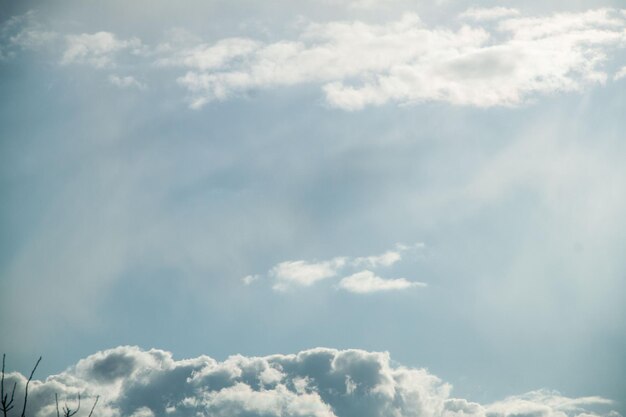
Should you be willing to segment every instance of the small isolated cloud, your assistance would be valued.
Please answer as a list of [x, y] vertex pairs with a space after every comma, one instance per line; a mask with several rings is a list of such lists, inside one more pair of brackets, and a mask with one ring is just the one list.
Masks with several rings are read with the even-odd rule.
[[461, 14], [460, 17], [466, 19], [470, 19], [476, 21], [481, 21], [496, 20], [508, 17], [518, 16], [521, 13], [516, 9], [503, 7], [481, 8], [472, 7]]
[[276, 290], [283, 291], [294, 285], [301, 286], [309, 286], [321, 280], [336, 276], [339, 269], [343, 267], [346, 262], [345, 258], [335, 258], [329, 261], [314, 263], [309, 263], [305, 261], [290, 261], [282, 262], [271, 269], [270, 274], [277, 280], [273, 288]]
[[[336, 257], [332, 259], [323, 261], [313, 261], [299, 260], [282, 262], [274, 266], [267, 274], [269, 277], [274, 279], [273, 289], [279, 291], [285, 291], [291, 288], [298, 287], [307, 287], [323, 280], [336, 277], [346, 270], [354, 270], [358, 268], [370, 268], [389, 267], [401, 261], [406, 252], [423, 249], [424, 243], [418, 243], [413, 245], [396, 244], [394, 249], [388, 250], [381, 254], [361, 257]], [[249, 277], [259, 277], [256, 275], [244, 277], [244, 284], [249, 285], [245, 280]]]
[[102, 68], [114, 66], [114, 54], [120, 51], [130, 49], [135, 51], [139, 51], [141, 47], [141, 41], [136, 38], [125, 40], [118, 39], [113, 33], [101, 31], [93, 34], [88, 34], [70, 35], [66, 36], [66, 48], [61, 60], [61, 64], [83, 64], [92, 66], [98, 68]]
[[[569, 398], [552, 391], [540, 390], [490, 403], [482, 404], [451, 396], [452, 386], [423, 369], [404, 367], [393, 362], [388, 353], [352, 349], [344, 350], [317, 348], [286, 355], [282, 354], [260, 357], [232, 356], [223, 361], [204, 356], [176, 361], [170, 352], [156, 349], [142, 350], [136, 347], [123, 346], [97, 353], [82, 360], [62, 373], [30, 383], [28, 413], [40, 417], [56, 417], [55, 394], [62, 398], [76, 398], [80, 393], [84, 403], [90, 402], [98, 395], [97, 415], [143, 417], [163, 416], [190, 417], [202, 416], [233, 417], [483, 417], [535, 416], [550, 417], [620, 417], [615, 411], [602, 412], [613, 404], [610, 400], [596, 396]], [[9, 386], [16, 382], [21, 393], [27, 379], [22, 374], [8, 373], [5, 383]]]
[[363, 294], [387, 291], [405, 290], [410, 288], [421, 287], [426, 287], [427, 285], [421, 282], [413, 282], [404, 278], [388, 279], [384, 279], [375, 275], [372, 271], [365, 270], [343, 278], [339, 283], [339, 287], [352, 293]]
[[146, 88], [145, 84], [139, 81], [132, 76], [120, 76], [115, 74], [109, 75], [109, 82], [114, 85], [120, 88], [134, 88], [142, 90]]
[[256, 274], [254, 275], [248, 275], [242, 278], [242, 283], [243, 281], [244, 285], [250, 285], [256, 281], [260, 279], [260, 275], [256, 275]]
[[626, 66], [623, 67], [615, 73], [614, 78], [616, 81], [626, 77]]

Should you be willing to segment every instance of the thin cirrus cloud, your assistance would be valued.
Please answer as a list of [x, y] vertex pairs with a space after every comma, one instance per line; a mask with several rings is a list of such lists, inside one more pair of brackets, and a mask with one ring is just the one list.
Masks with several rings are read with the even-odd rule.
[[[423, 242], [410, 246], [399, 244], [393, 250], [389, 250], [379, 255], [360, 257], [336, 257], [329, 260], [315, 262], [300, 260], [280, 262], [269, 270], [267, 274], [274, 282], [272, 289], [283, 292], [298, 287], [309, 287], [320, 281], [336, 277], [345, 271], [363, 268], [370, 268], [389, 267], [402, 260], [403, 256], [410, 251], [416, 251], [424, 248]], [[424, 284], [412, 282], [403, 278], [397, 279], [384, 279], [377, 276], [370, 276], [371, 272], [365, 269], [342, 279], [338, 287], [353, 293], [367, 293], [392, 290], [402, 290], [417, 286], [424, 286]], [[243, 278], [244, 284], [248, 285], [260, 277], [257, 275], [250, 275]]]
[[[511, 396], [499, 401], [483, 404], [452, 396], [452, 386], [424, 369], [401, 366], [393, 362], [388, 353], [353, 349], [345, 350], [314, 348], [294, 354], [278, 354], [262, 357], [231, 356], [221, 362], [206, 355], [177, 361], [170, 352], [156, 349], [144, 350], [137, 347], [121, 346], [116, 348], [98, 352], [82, 360], [62, 373], [31, 382], [29, 393], [28, 412], [39, 417], [56, 417], [55, 394], [68, 401], [70, 407], [75, 406], [71, 400], [80, 394], [85, 404], [100, 396], [97, 408], [98, 415], [144, 417], [165, 416], [184, 417], [201, 415], [237, 417], [251, 416], [280, 417], [379, 417], [386, 416], [409, 417], [504, 417], [516, 415], [551, 417], [620, 417], [618, 413], [611, 410], [612, 400], [596, 396], [571, 398], [552, 391], [542, 390]], [[15, 381], [21, 393], [27, 379], [16, 371], [6, 374], [6, 382], [10, 387]]]

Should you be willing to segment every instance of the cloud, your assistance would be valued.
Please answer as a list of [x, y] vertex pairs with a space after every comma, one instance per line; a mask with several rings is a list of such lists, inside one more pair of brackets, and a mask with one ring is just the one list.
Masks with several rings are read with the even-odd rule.
[[626, 77], [626, 66], [624, 66], [616, 72], [614, 76], [614, 80], [619, 80], [625, 77]]
[[121, 76], [114, 74], [110, 74], [109, 79], [110, 83], [120, 88], [136, 88], [141, 90], [146, 89], [146, 85], [136, 79], [132, 76]]
[[0, 23], [0, 61], [15, 57], [17, 50], [36, 50], [51, 43], [58, 38], [58, 34], [53, 31], [44, 29], [37, 21], [35, 11], [29, 11], [24, 14], [12, 17]]
[[[43, 381], [33, 381], [29, 394], [29, 414], [39, 417], [55, 417], [54, 394], [72, 399], [80, 393], [85, 403], [98, 395], [102, 396], [96, 410], [99, 416], [112, 417], [123, 416], [146, 417], [167, 415], [181, 417], [203, 415], [237, 417], [287, 417], [291, 416], [308, 417], [479, 417], [492, 416], [589, 417], [620, 416], [614, 412], [601, 412], [596, 410], [612, 406], [612, 401], [599, 397], [569, 398], [547, 390], [535, 391], [485, 405], [450, 396], [453, 387], [425, 370], [401, 366], [393, 362], [388, 353], [320, 348], [311, 349], [288, 355], [278, 354], [262, 357], [232, 356], [221, 362], [206, 356], [176, 361], [169, 352], [155, 349], [145, 350], [136, 347], [122, 346], [91, 355], [60, 374], [50, 376]], [[18, 373], [9, 373], [5, 382], [10, 385], [16, 380], [20, 393], [26, 379]]]
[[[424, 248], [423, 242], [412, 245], [395, 244], [395, 249], [387, 251], [379, 255], [374, 255], [362, 257], [336, 257], [330, 260], [316, 262], [312, 262], [303, 260], [289, 261], [282, 262], [276, 265], [268, 272], [268, 276], [274, 279], [273, 289], [279, 291], [285, 291], [291, 288], [300, 286], [308, 287], [322, 280], [338, 276], [344, 270], [365, 267], [372, 268], [385, 267], [389, 267], [400, 261], [405, 253], [409, 251], [419, 250]], [[244, 278], [244, 284], [248, 285], [259, 277], [258, 275], [250, 275]], [[403, 280], [396, 280], [396, 286]]]
[[380, 255], [376, 256], [361, 257], [354, 259], [353, 263], [356, 265], [366, 264], [372, 267], [376, 267], [380, 265], [385, 266], [390, 266], [401, 260], [402, 256], [400, 251], [388, 251]]
[[[608, 77], [604, 67], [626, 43], [626, 14], [619, 10], [603, 9], [529, 17], [512, 8], [495, 7], [491, 8], [470, 8], [460, 15], [464, 24], [430, 27], [416, 13], [406, 13], [399, 20], [376, 24], [357, 20], [302, 24], [301, 30], [293, 36], [271, 41], [242, 36], [234, 36], [207, 42], [183, 31], [169, 31], [167, 41], [151, 46], [143, 44], [138, 38], [122, 39], [110, 32], [60, 35], [33, 23], [23, 29], [25, 18], [16, 18], [4, 23], [0, 35], [23, 48], [33, 48], [50, 43], [57, 38], [66, 40], [60, 63], [88, 65], [97, 68], [115, 67], [116, 55], [125, 50], [135, 57], [126, 64], [134, 70], [164, 71], [171, 75], [171, 67], [185, 72], [176, 76], [176, 82], [186, 90], [189, 107], [198, 109], [210, 102], [230, 99], [253, 91], [309, 85], [319, 86], [329, 106], [351, 111], [389, 103], [407, 105], [425, 102], [444, 102], [454, 105], [484, 107], [525, 105], [538, 97], [564, 92], [574, 92], [605, 83]], [[374, 3], [367, 1], [348, 2], [354, 7], [370, 7]], [[0, 55], [5, 58], [16, 52], [5, 46]]]
[[242, 279], [242, 283], [243, 281], [244, 285], [250, 285], [254, 282], [260, 279], [260, 275], [254, 274], [256, 275], [248, 275], [243, 278]]
[[[390, 102], [408, 104], [429, 101], [439, 101], [459, 105], [483, 107], [522, 105], [537, 96], [569, 91], [578, 91], [589, 85], [601, 84], [607, 79], [602, 67], [611, 48], [623, 48], [626, 41], [626, 19], [617, 11], [604, 9], [537, 17], [518, 16], [514, 9], [496, 8], [492, 9], [469, 9], [464, 15], [478, 21], [506, 17], [495, 26], [476, 27], [465, 25], [457, 29], [427, 27], [416, 14], [407, 13], [400, 20], [384, 24], [370, 24], [358, 21], [340, 21], [321, 24], [310, 24], [297, 38], [268, 43], [233, 38], [219, 41], [212, 47], [188, 50], [179, 62], [190, 70], [178, 79], [179, 84], [189, 90], [191, 107], [198, 108], [213, 100], [223, 100], [252, 89], [274, 88], [307, 84], [321, 84], [328, 105], [347, 110], [357, 110], [370, 105], [380, 105]], [[210, 70], [200, 70], [198, 63], [203, 61], [207, 51], [214, 48], [221, 51], [209, 62]], [[223, 43], [234, 48], [222, 48]]]
[[61, 59], [61, 63], [65, 65], [70, 64], [80, 64], [89, 65], [98, 68], [102, 68], [114, 66], [113, 60], [115, 53], [123, 50], [130, 49], [136, 52], [140, 50], [141, 45], [141, 41], [136, 38], [125, 40], [118, 39], [115, 34], [102, 31], [91, 34], [85, 33], [77, 35], [70, 35], [66, 36], [66, 48]]
[[329, 261], [314, 263], [309, 263], [305, 261], [290, 261], [282, 262], [271, 269], [270, 273], [276, 280], [276, 284], [272, 287], [276, 290], [283, 291], [293, 285], [304, 286], [309, 286], [321, 280], [336, 276], [339, 269], [343, 267], [346, 262], [345, 258], [335, 258]]
[[470, 19], [477, 21], [492, 20], [496, 20], [507, 17], [517, 16], [521, 13], [516, 9], [502, 7], [482, 8], [477, 8], [473, 7], [463, 12], [460, 16], [461, 18]]
[[344, 278], [339, 283], [339, 287], [347, 291], [355, 293], [362, 294], [386, 291], [401, 290], [417, 287], [423, 287], [428, 286], [424, 283], [410, 281], [404, 278], [390, 279], [384, 279], [377, 276], [372, 272], [367, 269]]

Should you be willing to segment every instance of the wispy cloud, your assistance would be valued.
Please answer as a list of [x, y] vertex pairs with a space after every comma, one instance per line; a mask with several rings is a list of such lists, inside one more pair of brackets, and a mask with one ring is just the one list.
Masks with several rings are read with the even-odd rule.
[[[297, 287], [307, 287], [325, 279], [334, 278], [347, 271], [363, 268], [370, 268], [389, 267], [401, 261], [403, 257], [407, 252], [419, 250], [424, 248], [423, 242], [413, 245], [397, 244], [393, 250], [388, 250], [381, 254], [361, 257], [337, 257], [323, 261], [312, 261], [298, 260], [281, 262], [270, 269], [266, 275], [274, 281], [273, 289], [277, 291], [284, 291]], [[386, 286], [390, 289], [401, 289], [409, 287], [413, 284], [404, 279], [392, 280], [382, 280], [385, 282], [379, 282], [380, 278], [376, 277], [376, 282], [365, 283], [362, 278], [357, 277], [347, 280], [341, 287], [349, 290], [359, 287], [363, 288], [367, 287], [373, 289], [369, 291], [360, 291], [356, 290], [351, 292], [369, 292], [381, 290]], [[360, 274], [367, 274], [372, 272], [363, 269]], [[243, 279], [245, 284], [249, 276]], [[258, 279], [259, 275], [254, 275], [255, 279]], [[411, 284], [404, 286], [405, 282]]]
[[115, 74], [110, 74], [109, 79], [110, 83], [120, 88], [134, 88], [142, 90], [147, 88], [147, 86], [132, 76], [122, 76]]
[[350, 292], [360, 294], [398, 290], [403, 290], [415, 287], [427, 287], [426, 283], [410, 281], [404, 278], [388, 279], [384, 279], [376, 275], [371, 271], [365, 270], [356, 273], [344, 278], [339, 282], [338, 286], [343, 289]]
[[80, 64], [89, 65], [98, 68], [103, 68], [115, 66], [114, 57], [115, 53], [128, 49], [139, 51], [141, 46], [141, 41], [137, 38], [125, 39], [119, 39], [114, 33], [102, 31], [95, 33], [87, 33], [66, 36], [66, 48], [61, 59], [61, 63], [65, 65], [70, 64]]
[[346, 264], [346, 258], [336, 258], [329, 261], [310, 263], [302, 260], [282, 262], [272, 268], [269, 275], [275, 278], [276, 282], [273, 287], [276, 290], [282, 291], [287, 289], [292, 286], [309, 286], [321, 280], [333, 277], [337, 275], [339, 270]]
[[626, 77], [626, 66], [624, 66], [616, 72], [614, 76], [614, 80], [621, 80], [621, 79]]
[[477, 21], [494, 20], [501, 19], [507, 17], [511, 17], [520, 15], [520, 12], [516, 9], [503, 7], [481, 8], [472, 7], [467, 10], [460, 15], [461, 18], [470, 19]]
[[254, 274], [256, 275], [248, 275], [242, 278], [242, 283], [243, 281], [244, 285], [250, 285], [260, 279], [260, 275]]

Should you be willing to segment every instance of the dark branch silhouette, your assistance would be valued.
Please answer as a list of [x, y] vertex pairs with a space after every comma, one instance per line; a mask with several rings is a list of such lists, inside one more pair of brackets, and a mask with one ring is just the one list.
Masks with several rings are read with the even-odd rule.
[[[76, 409], [72, 409], [72, 408], [68, 406], [67, 401], [62, 408], [62, 417], [72, 417], [77, 414], [80, 409], [81, 403], [81, 397], [78, 393], [78, 403]], [[56, 393], [55, 395], [56, 409], [57, 413], [57, 417], [61, 417], [61, 413], [59, 409], [58, 399], [58, 395]], [[97, 396], [91, 409], [88, 417], [91, 417], [99, 399], [99, 396]]]
[[[16, 388], [17, 382], [15, 382], [11, 391], [11, 396], [9, 400], [8, 393], [4, 392], [5, 369], [5, 364], [6, 354], [3, 354], [2, 367], [2, 372], [0, 384], [0, 404], [4, 417], [7, 417], [7, 413], [14, 408], [14, 396]], [[25, 417], [26, 408], [28, 399], [28, 391], [29, 385], [36, 370], [42, 358], [40, 356], [32, 370], [25, 387], [24, 400], [22, 412], [20, 417]]]
[[[78, 404], [76, 408], [77, 409], [71, 409], [65, 401], [65, 403], [64, 407], [62, 409], [63, 413], [63, 417], [72, 417], [76, 414], [77, 414], [80, 409], [81, 403], [81, 398], [79, 393], [78, 395]], [[55, 393], [56, 404], [57, 408], [57, 417], [59, 414], [58, 401], [58, 397]]]
[[31, 373], [27, 381], [25, 388], [24, 400], [23, 407], [21, 415], [21, 417], [25, 417], [26, 405], [27, 407], [28, 391], [29, 385], [31, 381], [35, 371], [39, 364], [42, 359], [42, 357], [40, 356], [31, 372]]
[[93, 412], [99, 399], [99, 396], [96, 396], [96, 398], [92, 407], [88, 416], [88, 417], [92, 417]]
[[[8, 412], [14, 408], [14, 398], [17, 382], [14, 382], [10, 397], [5, 391], [4, 383], [5, 381], [5, 354], [3, 354], [1, 379], [0, 384], [0, 408], [2, 411], [4, 417], [8, 417]], [[62, 416], [59, 407], [58, 398], [58, 394], [55, 394], [55, 398], [57, 417], [74, 417], [80, 409], [81, 405], [81, 396], [79, 392], [77, 401], [77, 405], [75, 409], [71, 408], [66, 401], [62, 410]], [[29, 385], [39, 364], [43, 358], [40, 356], [32, 370], [25, 386], [24, 395], [24, 401], [22, 411], [20, 417], [25, 417], [28, 398], [28, 393]], [[99, 400], [99, 396], [97, 396], [89, 413], [88, 417], [92, 417], [93, 412]]]
[[7, 417], [7, 413], [15, 406], [13, 404], [15, 391], [17, 383], [18, 382], [14, 382], [13, 387], [11, 391], [11, 396], [8, 400], [8, 394], [5, 394], [4, 390], [5, 368], [5, 354], [3, 354], [2, 365], [2, 371], [0, 387], [1, 392], [0, 397], [1, 402], [0, 406], [1, 406], [4, 417]]

